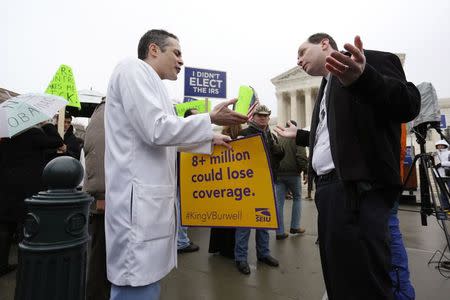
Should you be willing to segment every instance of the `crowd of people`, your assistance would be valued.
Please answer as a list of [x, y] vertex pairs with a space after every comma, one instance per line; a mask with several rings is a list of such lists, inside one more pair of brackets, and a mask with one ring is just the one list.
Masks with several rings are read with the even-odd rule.
[[[315, 201], [318, 211], [318, 241], [323, 273], [328, 299], [414, 299], [414, 291], [408, 279], [401, 290], [393, 288], [397, 274], [393, 274], [390, 238], [399, 232], [396, 212], [401, 184], [401, 124], [412, 120], [420, 111], [420, 95], [415, 86], [407, 81], [398, 57], [390, 53], [363, 49], [362, 41], [358, 36], [340, 52], [332, 36], [324, 33], [313, 34], [297, 49], [298, 66], [311, 76], [323, 76], [309, 131], [298, 129], [295, 119], [275, 128], [276, 135], [269, 127], [271, 108], [261, 104], [247, 117], [228, 108], [237, 100], [224, 101], [207, 113], [188, 111], [183, 118], [177, 118], [162, 80], [176, 80], [184, 63], [178, 37], [164, 30], [150, 30], [141, 37], [138, 46], [138, 58], [124, 60], [117, 65], [110, 79], [107, 96], [92, 115], [83, 143], [74, 136], [70, 117], [65, 120], [64, 138], [60, 137], [52, 123], [44, 123], [10, 139], [2, 139], [0, 143], [0, 177], [2, 200], [0, 207], [0, 276], [15, 269], [8, 261], [10, 247], [14, 238], [20, 239], [20, 230], [26, 210], [23, 200], [45, 188], [40, 180], [43, 168], [49, 160], [59, 155], [69, 155], [79, 160], [82, 145], [86, 174], [82, 188], [94, 197], [90, 226], [92, 241], [89, 253], [87, 299], [160, 299], [160, 282], [176, 265], [178, 254], [198, 251], [199, 247], [189, 239], [187, 229], [180, 226], [177, 172], [177, 148], [196, 153], [210, 154], [215, 145], [227, 147], [232, 139], [257, 134], [261, 136], [268, 155], [275, 190], [279, 227], [276, 231], [276, 240], [284, 240], [291, 234], [303, 234], [306, 229], [301, 227], [301, 175], [307, 178], [309, 194], [315, 186]], [[250, 228], [211, 228], [209, 251], [233, 259], [239, 272], [247, 275], [251, 272], [247, 259]], [[268, 230], [255, 229], [257, 261], [277, 268], [280, 262], [270, 254]], [[284, 228], [284, 203], [289, 192], [292, 198], [290, 227]], [[443, 170], [450, 157], [441, 151], [439, 155]], [[396, 243], [400, 256], [406, 257], [403, 244]], [[221, 134], [212, 130], [212, 124], [223, 126]], [[309, 146], [309, 158], [305, 153]]]
[[64, 126], [64, 137], [60, 136], [54, 123], [46, 121], [32, 127], [20, 134], [11, 138], [2, 138], [0, 142], [0, 253], [0, 277], [16, 269], [17, 265], [9, 263], [9, 255], [11, 247], [14, 241], [20, 241], [22, 237], [22, 229], [25, 216], [27, 211], [24, 200], [45, 189], [42, 179], [42, 172], [46, 164], [55, 157], [66, 155], [79, 159], [81, 146], [80, 141], [75, 137], [71, 123], [72, 119], [71, 115], [66, 115]]

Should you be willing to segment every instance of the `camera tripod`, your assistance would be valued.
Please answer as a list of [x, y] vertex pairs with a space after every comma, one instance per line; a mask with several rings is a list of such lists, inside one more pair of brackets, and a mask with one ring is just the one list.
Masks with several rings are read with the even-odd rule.
[[[429, 122], [418, 125], [413, 129], [416, 135], [417, 141], [420, 146], [420, 154], [416, 155], [414, 159], [410, 170], [404, 182], [407, 182], [418, 161], [419, 163], [420, 192], [421, 202], [421, 208], [420, 212], [422, 225], [427, 227], [427, 217], [434, 214], [440, 227], [443, 231], [446, 239], [446, 244], [443, 250], [436, 250], [427, 264], [437, 264], [436, 268], [438, 269], [440, 274], [446, 278], [450, 278], [450, 258], [445, 255], [446, 251], [450, 251], [450, 237], [446, 222], [448, 218], [447, 213], [442, 209], [443, 199], [450, 200], [450, 193], [445, 179], [441, 177], [435, 164], [431, 153], [426, 153], [425, 149], [426, 137], [428, 129], [432, 128], [436, 130], [441, 137], [448, 142], [446, 138], [442, 133], [439, 127], [439, 122]], [[438, 258], [437, 261], [433, 259]], [[435, 192], [433, 188], [435, 186]]]

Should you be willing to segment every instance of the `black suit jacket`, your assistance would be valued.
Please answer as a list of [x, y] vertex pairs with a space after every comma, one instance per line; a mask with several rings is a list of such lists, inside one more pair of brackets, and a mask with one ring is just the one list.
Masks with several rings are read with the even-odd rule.
[[[414, 119], [420, 111], [420, 94], [414, 84], [407, 82], [399, 58], [391, 53], [377, 51], [365, 50], [366, 59], [367, 63], [363, 73], [358, 80], [345, 88], [336, 77], [331, 76], [327, 96], [327, 115], [331, 154], [339, 178], [344, 181], [363, 181], [382, 186], [401, 185], [399, 172], [400, 162], [400, 146], [401, 124]], [[311, 154], [309, 160], [310, 178], [316, 175], [312, 167], [313, 149], [319, 117], [319, 108], [326, 82], [324, 78], [321, 85], [314, 109], [311, 124], [311, 133], [302, 130], [298, 131], [296, 141], [298, 145], [306, 146], [311, 144]]]

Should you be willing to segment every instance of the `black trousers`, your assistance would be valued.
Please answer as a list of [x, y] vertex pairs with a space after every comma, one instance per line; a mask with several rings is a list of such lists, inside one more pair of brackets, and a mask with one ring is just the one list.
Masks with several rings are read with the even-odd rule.
[[339, 181], [336, 176], [321, 178], [316, 181], [316, 199], [318, 210], [318, 224], [319, 244], [323, 275], [329, 300], [379, 300], [383, 299], [393, 300], [393, 295], [389, 273], [391, 266], [388, 219], [393, 201], [398, 194], [398, 190], [384, 189], [370, 190], [357, 195], [359, 207], [351, 209], [346, 205], [349, 195], [356, 195], [348, 193], [348, 186]]
[[0, 222], [0, 273], [8, 267], [9, 263], [9, 258], [11, 246], [13, 242], [13, 237], [16, 230], [17, 223], [12, 223]]
[[110, 293], [111, 283], [107, 280], [106, 267], [106, 257], [105, 228], [104, 214], [94, 214], [91, 216], [90, 231], [92, 240], [89, 252], [88, 273], [87, 277], [86, 300], [108, 300], [110, 297]]

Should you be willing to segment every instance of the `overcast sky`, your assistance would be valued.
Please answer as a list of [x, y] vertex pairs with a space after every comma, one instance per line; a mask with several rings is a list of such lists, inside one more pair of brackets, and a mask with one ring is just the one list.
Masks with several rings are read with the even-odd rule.
[[[41, 0], [37, 1], [11, 0], [1, 0], [0, 8], [0, 86], [20, 93], [31, 92], [43, 92], [60, 64], [66, 64], [72, 67], [78, 89], [93, 89], [106, 93], [108, 80], [115, 65], [125, 57], [136, 56], [138, 40], [147, 30], [155, 28], [167, 29], [179, 37], [186, 66], [227, 71], [227, 98], [236, 98], [240, 84], [252, 85], [257, 91], [262, 102], [268, 105], [276, 112], [275, 88], [269, 80], [295, 66], [298, 46], [312, 33], [326, 32], [334, 36], [340, 48], [346, 42], [352, 42], [355, 34], [361, 35], [365, 48], [406, 54], [405, 70], [408, 80], [416, 84], [425, 81], [431, 82], [435, 87], [439, 98], [450, 98], [450, 0], [424, 1], [384, 1], [320, 1], [269, 1], [161, 0], [155, 1]], [[167, 84], [171, 97], [182, 100], [185, 80], [181, 71], [178, 81]]]

